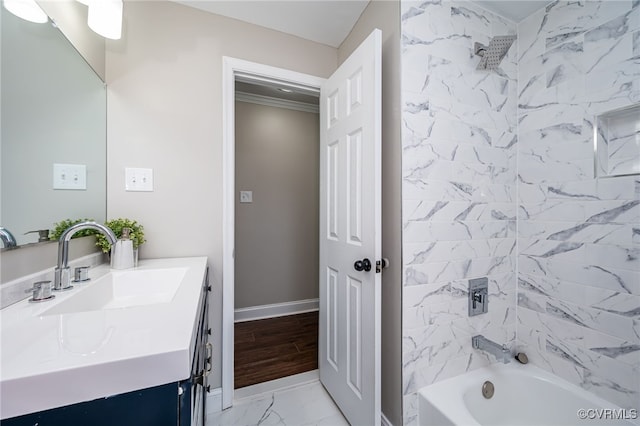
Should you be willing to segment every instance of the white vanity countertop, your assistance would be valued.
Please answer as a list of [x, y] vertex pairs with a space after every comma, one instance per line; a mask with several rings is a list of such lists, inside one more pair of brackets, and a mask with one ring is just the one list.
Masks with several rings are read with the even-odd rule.
[[[95, 311], [43, 315], [46, 311], [90, 287], [93, 283], [74, 283], [74, 290], [55, 292], [55, 300], [30, 304], [26, 299], [0, 311], [0, 419], [8, 418], [183, 380], [190, 377], [195, 341], [194, 331], [199, 300], [207, 263], [207, 257], [182, 258], [142, 260], [136, 270], [174, 268], [186, 268], [183, 280], [170, 302]], [[90, 269], [89, 276], [95, 280], [111, 271], [107, 264]]]

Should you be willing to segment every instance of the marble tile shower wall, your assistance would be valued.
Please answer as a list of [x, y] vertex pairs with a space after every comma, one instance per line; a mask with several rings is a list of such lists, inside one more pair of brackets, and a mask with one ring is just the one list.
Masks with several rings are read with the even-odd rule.
[[519, 71], [518, 108], [518, 185], [519, 201], [518, 224], [518, 341], [534, 363], [623, 407], [640, 409], [640, 177], [594, 178], [593, 127], [596, 114], [640, 102], [640, 0], [630, 1], [591, 1], [553, 2], [518, 25], [518, 67]]
[[[515, 25], [468, 2], [432, 1], [402, 2], [403, 188], [403, 370], [404, 424], [416, 424], [416, 391], [425, 385], [489, 364], [492, 360], [471, 348], [471, 336], [480, 333], [499, 342], [514, 344], [516, 332], [516, 257], [517, 65], [517, 48], [512, 48], [497, 72], [475, 71], [479, 58], [473, 54], [473, 44], [477, 41], [486, 45], [493, 35], [517, 34]], [[488, 314], [470, 318], [467, 314], [467, 279], [489, 276], [490, 308]]]

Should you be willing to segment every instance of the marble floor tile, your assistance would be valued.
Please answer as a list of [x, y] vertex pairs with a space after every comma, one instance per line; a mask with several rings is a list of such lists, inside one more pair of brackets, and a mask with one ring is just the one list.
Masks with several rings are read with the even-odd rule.
[[265, 392], [235, 400], [233, 407], [218, 413], [209, 413], [207, 419], [206, 426], [269, 426], [273, 425], [292, 426], [312, 425], [335, 426], [349, 426], [348, 422], [344, 418], [340, 411], [319, 381], [315, 380], [304, 384]]

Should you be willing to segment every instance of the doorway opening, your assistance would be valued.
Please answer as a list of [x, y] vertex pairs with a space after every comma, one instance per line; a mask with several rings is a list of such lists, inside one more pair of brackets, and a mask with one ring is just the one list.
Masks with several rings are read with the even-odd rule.
[[236, 389], [317, 369], [318, 364], [319, 220], [319, 96], [304, 89], [287, 87], [273, 82], [257, 82], [235, 77], [235, 237], [234, 385]]
[[319, 261], [319, 333], [318, 370], [320, 382], [352, 424], [380, 425], [381, 379], [380, 362], [381, 356], [380, 275], [382, 271], [381, 248], [381, 44], [381, 30], [374, 30], [351, 54], [327, 80], [258, 64], [224, 58], [223, 65], [223, 263], [222, 407], [227, 408], [233, 404], [233, 372], [235, 264], [234, 256], [235, 240], [235, 86], [238, 79], [247, 77], [254, 81], [269, 81], [288, 89], [297, 88], [320, 93]]
[[[324, 79], [309, 75], [232, 58], [224, 58], [223, 63], [223, 212], [223, 285], [222, 364], [222, 409], [233, 405], [234, 379], [235, 307], [235, 293], [236, 277], [240, 274], [236, 269], [235, 255], [239, 254], [236, 250], [236, 202], [240, 196], [236, 183], [236, 86], [245, 83], [274, 88], [287, 89], [311, 96], [318, 96], [320, 87]], [[271, 242], [273, 251], [277, 251], [277, 239]], [[245, 200], [249, 197], [259, 194], [244, 194]], [[282, 307], [268, 305], [268, 308], [277, 309]], [[316, 275], [316, 288], [318, 280]]]

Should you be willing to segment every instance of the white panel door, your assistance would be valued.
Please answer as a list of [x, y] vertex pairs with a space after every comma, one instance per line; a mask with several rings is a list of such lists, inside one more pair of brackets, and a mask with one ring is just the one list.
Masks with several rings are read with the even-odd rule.
[[381, 258], [381, 31], [376, 29], [321, 87], [320, 104], [321, 149], [320, 160], [320, 290], [319, 365], [321, 381], [352, 426], [380, 424], [380, 353], [381, 349], [380, 274], [376, 272], [376, 261]]

